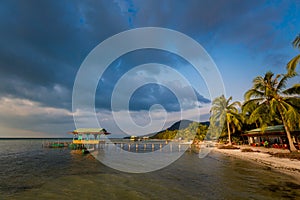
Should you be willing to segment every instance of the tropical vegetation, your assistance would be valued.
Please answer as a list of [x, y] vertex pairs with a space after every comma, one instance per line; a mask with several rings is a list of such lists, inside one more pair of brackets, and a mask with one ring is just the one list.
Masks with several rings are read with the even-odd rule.
[[192, 122], [186, 128], [179, 130], [169, 130], [167, 129], [157, 134], [153, 137], [151, 138], [160, 139], [175, 139], [190, 140], [194, 140], [194, 139], [202, 141], [204, 140], [207, 133], [208, 127], [208, 126], [199, 122]]
[[[295, 79], [298, 75], [296, 71], [296, 68], [300, 61], [300, 54], [290, 60], [286, 67], [286, 72], [282, 74], [275, 74], [270, 71], [266, 72], [263, 76], [258, 76], [253, 79], [253, 85], [244, 95], [244, 102], [242, 103], [236, 101], [232, 102], [232, 97], [227, 98], [223, 95], [214, 99], [212, 103], [210, 114], [210, 124], [209, 126], [196, 122], [190, 124], [187, 128], [180, 130], [166, 130], [156, 135], [156, 138], [163, 139], [176, 139], [180, 138], [188, 140], [195, 138], [195, 140], [203, 141], [205, 139], [213, 139], [221, 137], [228, 137], [227, 141], [231, 146], [233, 138], [231, 134], [235, 134], [235, 140], [239, 134], [248, 130], [256, 128], [260, 128], [263, 130], [268, 126], [279, 125], [283, 125], [285, 130], [289, 145], [289, 148], [292, 152], [297, 150], [292, 139], [291, 131], [300, 129], [300, 81], [292, 86], [289, 83], [290, 79]], [[300, 33], [293, 42], [293, 47], [300, 50]]]
[[[245, 100], [241, 108], [241, 114], [236, 106], [241, 104], [237, 102], [230, 104], [229, 103], [233, 98], [226, 99], [223, 95], [215, 99], [212, 104], [210, 122], [213, 126], [209, 130], [209, 132], [217, 131], [220, 135], [227, 131], [229, 144], [231, 144], [231, 133], [238, 129], [248, 130], [252, 128], [264, 128], [271, 125], [283, 124], [289, 144], [290, 151], [295, 151], [297, 150], [293, 142], [291, 134], [291, 130], [294, 130], [300, 127], [300, 83], [299, 83], [287, 88], [289, 79], [299, 76], [296, 72], [296, 68], [300, 61], [300, 54], [292, 59], [287, 65], [285, 74], [279, 74], [275, 75], [274, 73], [269, 71], [263, 76], [258, 76], [254, 79], [252, 88], [247, 91], [244, 96]], [[300, 33], [293, 42], [293, 46], [300, 49]]]
[[[235, 133], [236, 129], [240, 130], [242, 126], [242, 119], [238, 109], [241, 105], [240, 102], [236, 101], [232, 103], [229, 102], [233, 99], [230, 96], [227, 100], [224, 95], [223, 95], [213, 100], [212, 105], [211, 111], [210, 124], [214, 125], [216, 127], [221, 127], [222, 131], [221, 133], [226, 131], [228, 133], [228, 137], [229, 145], [233, 144], [232, 143], [231, 137], [231, 133]], [[222, 125], [226, 124], [226, 126]]]
[[[297, 75], [295, 70], [300, 61], [300, 54], [299, 54], [293, 58], [287, 65], [287, 67], [286, 67], [288, 71], [287, 73], [289, 76], [293, 76]], [[294, 48], [296, 48], [300, 49], [300, 33], [294, 40], [292, 44]]]
[[[245, 93], [245, 101], [243, 105], [243, 113], [249, 115], [248, 122], [251, 123], [259, 121], [261, 126], [265, 126], [269, 123], [276, 120], [283, 124], [285, 129], [289, 145], [291, 151], [296, 151], [291, 135], [290, 131], [300, 125], [300, 117], [299, 108], [300, 104], [299, 99], [300, 98], [295, 95], [299, 94], [300, 88], [300, 84], [296, 84], [291, 87], [286, 89], [287, 80], [292, 76], [289, 74], [279, 74], [275, 76], [273, 72], [267, 72], [264, 77], [260, 76], [256, 77], [253, 81], [253, 87]], [[265, 120], [261, 119], [262, 116], [265, 116]]]

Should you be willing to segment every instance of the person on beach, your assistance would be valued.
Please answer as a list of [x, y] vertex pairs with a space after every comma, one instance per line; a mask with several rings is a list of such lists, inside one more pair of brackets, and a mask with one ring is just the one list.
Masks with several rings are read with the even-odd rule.
[[267, 140], [263, 143], [265, 145], [263, 146], [267, 148], [269, 144]]

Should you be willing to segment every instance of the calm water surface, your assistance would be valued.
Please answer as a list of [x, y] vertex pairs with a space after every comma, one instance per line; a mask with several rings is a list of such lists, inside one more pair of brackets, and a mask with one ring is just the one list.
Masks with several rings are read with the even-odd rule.
[[151, 173], [135, 174], [124, 173], [108, 168], [89, 155], [82, 155], [68, 149], [50, 149], [42, 148], [42, 140], [0, 140], [0, 199], [115, 199], [300, 199], [300, 182], [294, 178], [262, 166], [229, 157], [216, 153], [210, 153], [205, 159], [199, 159], [197, 155], [192, 153], [186, 153], [178, 160], [166, 168]]

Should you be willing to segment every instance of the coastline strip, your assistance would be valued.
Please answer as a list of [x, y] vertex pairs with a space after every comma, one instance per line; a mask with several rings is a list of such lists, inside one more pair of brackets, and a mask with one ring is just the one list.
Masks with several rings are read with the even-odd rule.
[[221, 153], [227, 156], [234, 157], [236, 158], [245, 160], [255, 162], [264, 166], [266, 166], [297, 178], [299, 181], [300, 179], [300, 161], [298, 160], [291, 159], [287, 158], [281, 158], [275, 157], [265, 152], [242, 152], [241, 149], [236, 150], [222, 149], [214, 148], [212, 151]]

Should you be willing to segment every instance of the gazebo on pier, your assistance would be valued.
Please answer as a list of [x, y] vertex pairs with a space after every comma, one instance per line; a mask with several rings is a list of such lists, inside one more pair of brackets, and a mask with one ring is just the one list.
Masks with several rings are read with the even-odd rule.
[[99, 144], [101, 135], [106, 135], [110, 134], [105, 129], [101, 128], [79, 128], [69, 133], [73, 134], [73, 144]]

